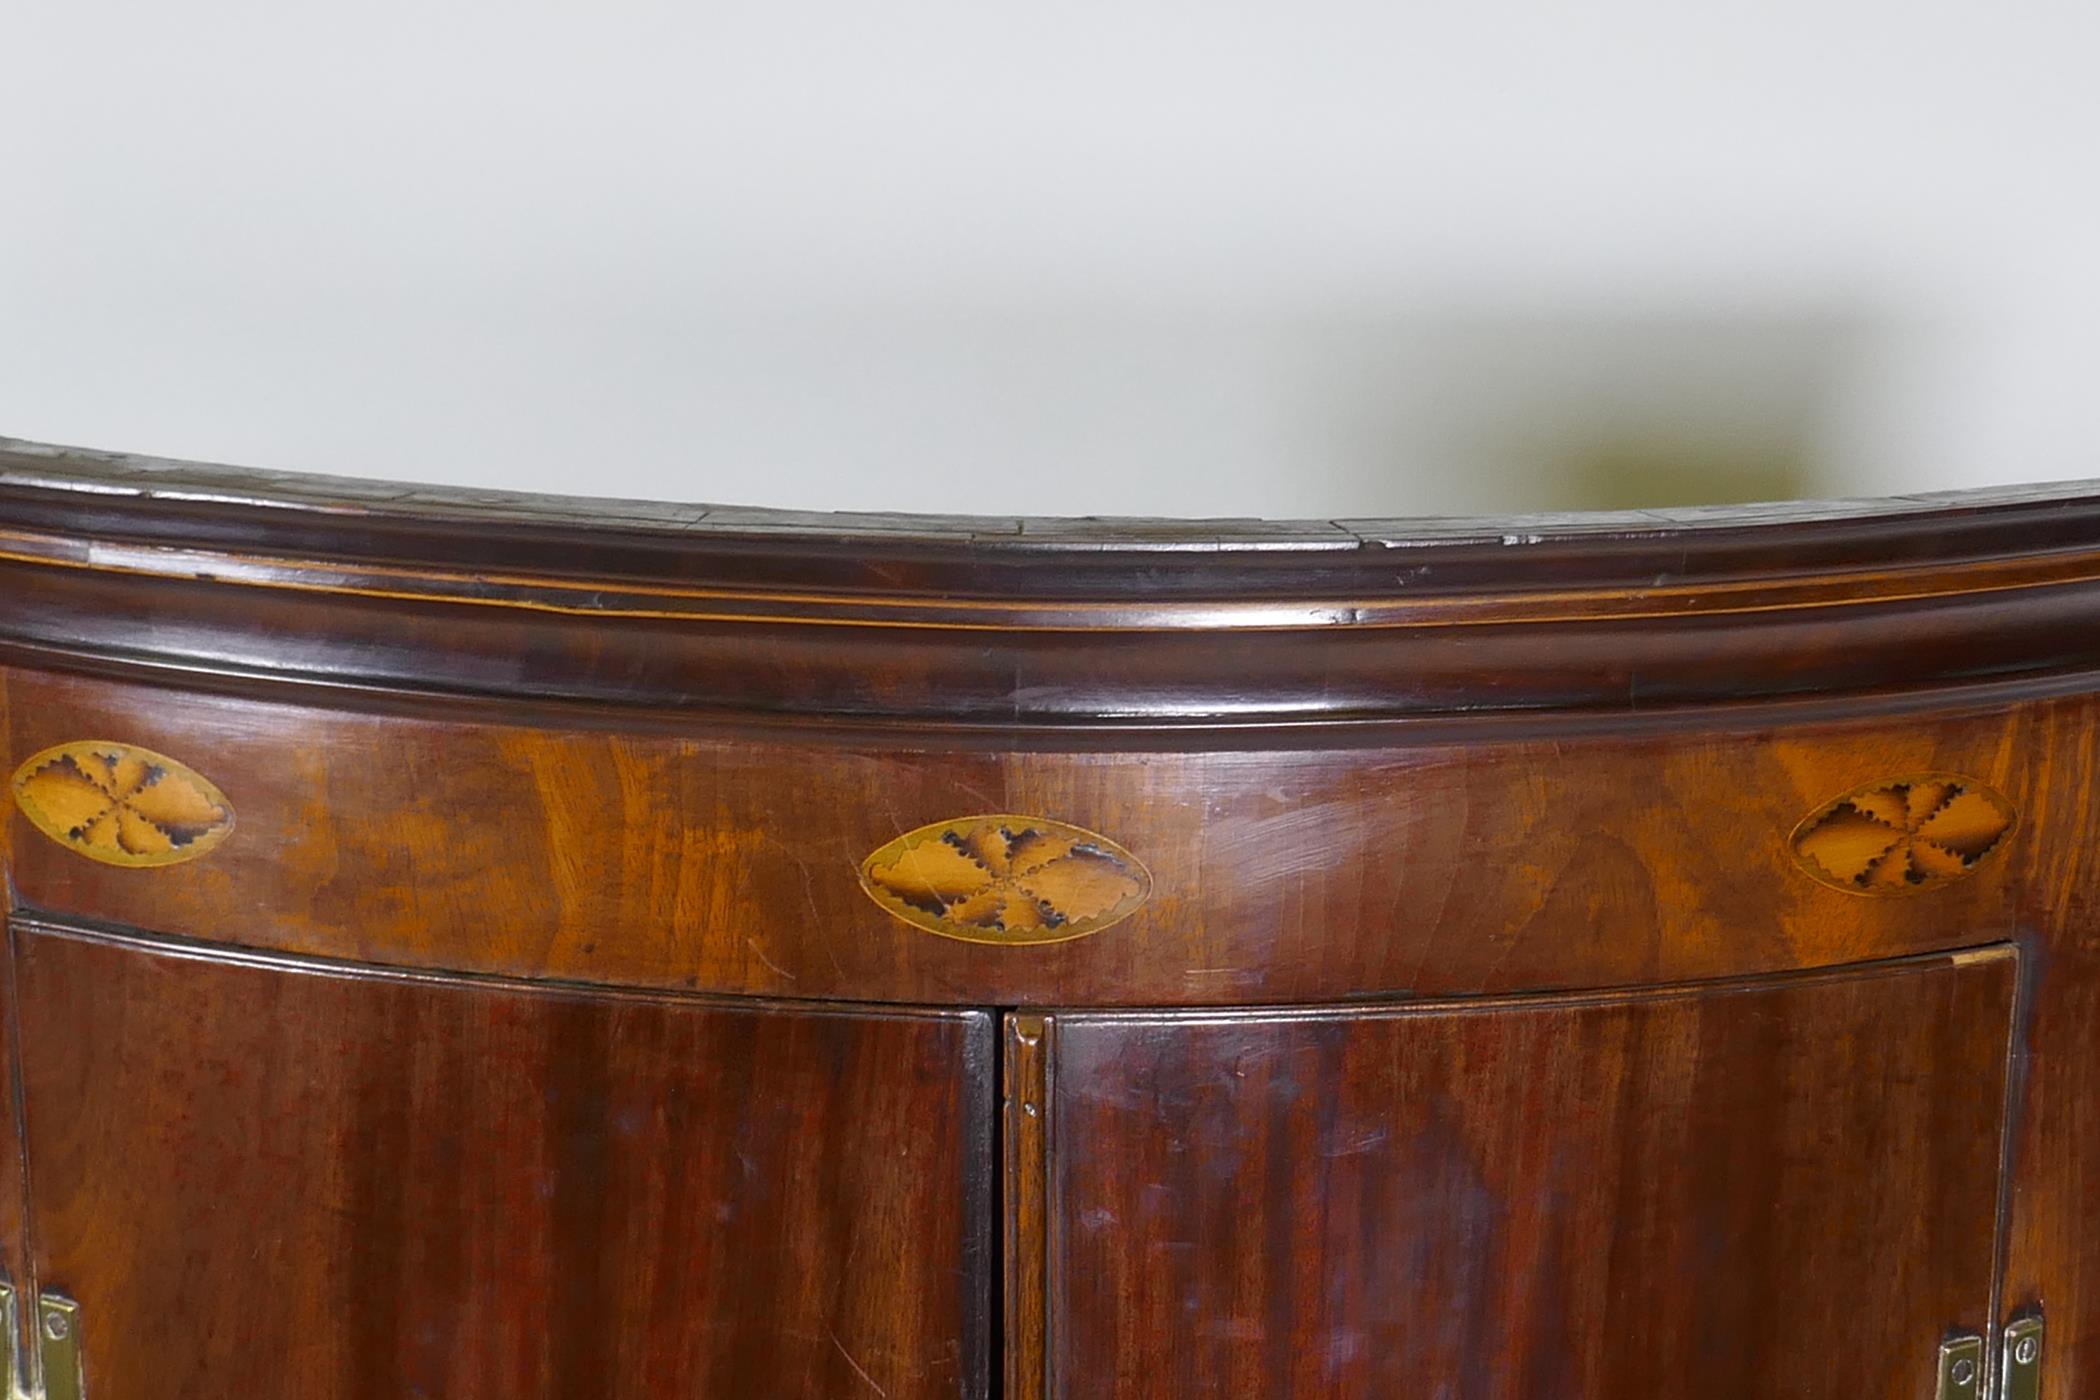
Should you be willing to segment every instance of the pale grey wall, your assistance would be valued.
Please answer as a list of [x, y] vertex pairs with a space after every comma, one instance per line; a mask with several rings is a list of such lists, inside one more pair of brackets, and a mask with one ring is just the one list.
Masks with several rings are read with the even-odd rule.
[[816, 506], [1321, 515], [1566, 505], [1610, 493], [1626, 462], [1644, 494], [1696, 498], [1771, 479], [1808, 492], [1875, 491], [2100, 474], [2100, 6], [1909, 3], [1268, 4], [724, 4], [21, 0], [0, 15], [0, 433], [269, 465], [526, 487]]

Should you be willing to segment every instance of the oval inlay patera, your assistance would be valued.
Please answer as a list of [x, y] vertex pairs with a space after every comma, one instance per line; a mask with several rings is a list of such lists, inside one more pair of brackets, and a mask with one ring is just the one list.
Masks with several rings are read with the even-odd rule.
[[1066, 823], [1034, 816], [995, 814], [959, 818], [922, 826], [877, 849], [861, 863], [861, 885], [875, 902], [897, 918], [932, 934], [972, 942], [1012, 945], [1050, 944], [1099, 932], [1134, 913], [1150, 895], [1153, 879], [1141, 862], [1108, 837]]
[[1903, 895], [1924, 891], [1967, 876], [2006, 846], [2017, 824], [2017, 812], [2004, 797], [1985, 784], [1959, 775], [1933, 773], [1880, 781], [1856, 788], [1819, 807], [1796, 827], [1789, 842], [1796, 861], [1807, 874], [1834, 888], [1867, 895]]
[[124, 867], [154, 867], [189, 861], [209, 853], [231, 833], [235, 818], [232, 806], [216, 786], [193, 769], [164, 755], [121, 742], [93, 740], [58, 745], [34, 755], [15, 772], [12, 785], [16, 802], [39, 831], [64, 847], [97, 862]]

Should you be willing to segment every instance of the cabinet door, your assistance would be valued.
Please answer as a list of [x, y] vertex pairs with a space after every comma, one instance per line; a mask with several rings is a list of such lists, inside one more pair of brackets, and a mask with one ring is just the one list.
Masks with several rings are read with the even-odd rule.
[[1009, 1023], [1016, 1116], [1010, 1167], [1021, 1206], [1013, 1263], [1017, 1393], [1064, 1397], [1442, 1397], [1487, 1400], [1642, 1397], [1905, 1400], [1932, 1394], [1937, 1343], [1948, 1328], [1984, 1329], [1990, 1321], [2003, 1115], [2017, 966], [2010, 952], [1992, 951], [1781, 980], [1616, 996], [1222, 1014], [1061, 1014]]
[[795, 1006], [566, 990], [217, 956], [16, 923], [33, 1258], [40, 1283], [80, 1302], [89, 1395], [115, 1397], [417, 1397], [578, 1400], [588, 1397], [982, 1397], [987, 1383], [993, 1024], [983, 1013]]

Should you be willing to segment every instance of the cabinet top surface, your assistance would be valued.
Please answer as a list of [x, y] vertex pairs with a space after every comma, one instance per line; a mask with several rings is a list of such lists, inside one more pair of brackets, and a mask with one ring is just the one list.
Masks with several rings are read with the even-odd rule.
[[328, 539], [348, 553], [379, 547], [389, 529], [451, 527], [484, 541], [498, 531], [523, 555], [528, 539], [552, 535], [683, 544], [695, 551], [737, 540], [786, 552], [845, 544], [860, 552], [940, 550], [1000, 559], [1043, 553], [1140, 556], [1155, 570], [1173, 556], [1347, 556], [1403, 550], [1444, 554], [1492, 552], [1511, 582], [1524, 579], [1527, 555], [1578, 547], [1605, 554], [1643, 545], [1659, 549], [1704, 548], [1724, 536], [1740, 544], [1755, 540], [1776, 559], [1805, 541], [1874, 540], [1885, 552], [1896, 537], [1912, 546], [1993, 522], [2003, 525], [2069, 516], [2100, 522], [2100, 479], [1862, 499], [1778, 501], [1737, 505], [1508, 515], [1297, 519], [1108, 516], [1066, 517], [805, 511], [487, 490], [237, 467], [53, 445], [0, 437], [0, 521], [7, 503], [28, 494], [77, 500], [81, 509], [123, 513], [138, 529], [173, 535], [180, 521], [208, 513], [304, 524], [314, 542]]

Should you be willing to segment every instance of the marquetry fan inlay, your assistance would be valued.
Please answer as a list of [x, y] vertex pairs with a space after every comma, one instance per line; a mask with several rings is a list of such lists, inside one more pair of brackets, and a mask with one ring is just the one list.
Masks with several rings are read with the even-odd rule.
[[1152, 878], [1135, 857], [1105, 837], [1067, 824], [1029, 815], [983, 815], [936, 823], [912, 831], [872, 853], [861, 865], [861, 881], [868, 894], [889, 913], [928, 932], [968, 941], [1005, 944], [1033, 944], [1060, 941], [1097, 932], [1133, 913], [1149, 896]]
[[109, 865], [145, 868], [197, 859], [221, 843], [234, 827], [234, 810], [214, 784], [183, 764], [151, 751], [115, 742], [84, 741], [60, 745], [35, 755], [14, 774], [13, 787], [17, 804], [42, 833], [76, 853]]
[[2017, 822], [2016, 813], [2003, 797], [1985, 785], [1963, 777], [1935, 774], [1874, 783], [1839, 797], [1804, 820], [1793, 833], [1792, 848], [1802, 868], [1821, 881], [1847, 891], [1871, 894], [1906, 894], [1928, 889], [1968, 875], [2005, 845]]

